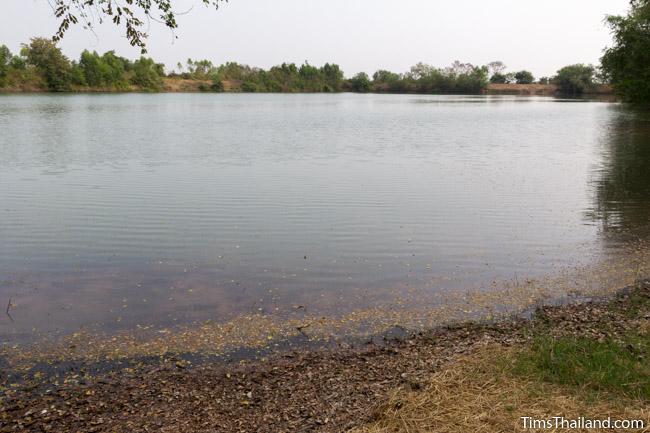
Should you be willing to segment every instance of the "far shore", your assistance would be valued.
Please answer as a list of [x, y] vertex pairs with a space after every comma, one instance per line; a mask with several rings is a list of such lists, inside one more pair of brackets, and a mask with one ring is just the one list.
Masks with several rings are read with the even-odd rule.
[[[52, 92], [45, 87], [36, 87], [31, 85], [8, 87], [0, 87], [0, 94], [47, 93], [62, 93], [66, 94], [89, 93], [135, 93], [139, 92], [154, 93], [218, 93], [211, 90], [213, 84], [211, 80], [188, 79], [176, 77], [172, 78], [166, 77], [160, 90], [156, 92], [149, 89], [144, 89], [138, 86], [132, 85], [127, 88], [99, 87], [74, 87], [68, 92]], [[490, 84], [480, 93], [488, 95], [510, 95], [533, 96], [561, 96], [558, 86], [554, 84]], [[235, 80], [224, 80], [222, 82], [223, 93], [249, 93], [242, 90], [242, 82]], [[614, 96], [614, 91], [611, 85], [597, 85], [594, 89], [583, 94], [587, 96]], [[380, 94], [389, 94], [389, 92], [380, 92]]]

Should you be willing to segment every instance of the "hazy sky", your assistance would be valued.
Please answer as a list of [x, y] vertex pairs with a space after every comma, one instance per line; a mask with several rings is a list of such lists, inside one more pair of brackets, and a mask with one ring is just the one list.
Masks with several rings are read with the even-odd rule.
[[[236, 61], [265, 68], [285, 61], [300, 63], [306, 60], [315, 65], [331, 62], [339, 63], [348, 76], [360, 71], [371, 73], [380, 68], [403, 72], [419, 61], [445, 67], [456, 59], [477, 64], [501, 59], [512, 70], [529, 69], [537, 76], [550, 75], [563, 65], [574, 63], [596, 63], [611, 38], [602, 21], [606, 14], [622, 14], [627, 8], [629, 0], [392, 0], [231, 0], [217, 11], [205, 8], [199, 0], [178, 0], [178, 11], [192, 9], [178, 18], [177, 40], [161, 24], [151, 23], [148, 54], [171, 67], [189, 57], [194, 59], [207, 58], [217, 63]], [[15, 51], [32, 36], [52, 36], [58, 25], [46, 0], [1, 0], [0, 17], [0, 41]], [[125, 57], [138, 57], [138, 50], [129, 46], [121, 31], [108, 24], [96, 27], [96, 35], [77, 27], [70, 30], [61, 45], [67, 55], [75, 59], [84, 47], [101, 52], [113, 49]]]

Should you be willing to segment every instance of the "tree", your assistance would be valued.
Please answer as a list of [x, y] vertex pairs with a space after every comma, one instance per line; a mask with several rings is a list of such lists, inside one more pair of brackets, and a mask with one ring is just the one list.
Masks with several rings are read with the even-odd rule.
[[488, 76], [490, 77], [489, 82], [495, 84], [506, 84], [508, 81], [505, 71], [507, 67], [502, 61], [494, 61], [487, 64], [486, 67], [488, 71]]
[[191, 59], [187, 59], [187, 68], [189, 72], [191, 78], [196, 79], [206, 79], [216, 73], [216, 69], [213, 64], [210, 60], [198, 60], [194, 61]]
[[528, 71], [524, 70], [517, 72], [514, 74], [516, 84], [532, 84], [534, 81], [534, 77], [532, 73]]
[[408, 74], [410, 78], [417, 81], [431, 76], [436, 72], [436, 68], [430, 65], [420, 62], [415, 65], [411, 67], [410, 71]]
[[377, 70], [373, 75], [373, 88], [379, 91], [396, 92], [401, 92], [405, 90], [405, 83], [402, 76], [400, 74], [385, 70]]
[[320, 68], [320, 73], [327, 86], [333, 91], [336, 92], [340, 91], [344, 78], [344, 73], [337, 64], [331, 64], [327, 63]]
[[371, 83], [368, 75], [364, 72], [360, 72], [350, 79], [350, 86], [352, 91], [357, 92], [364, 93], [369, 92], [371, 87]]
[[83, 73], [85, 83], [90, 86], [101, 86], [105, 84], [105, 76], [109, 74], [106, 68], [97, 52], [89, 52], [88, 50], [84, 50], [81, 55], [79, 63], [79, 66]]
[[257, 83], [254, 82], [249, 80], [250, 81], [246, 81], [242, 84], [241, 89], [243, 92], [254, 93], [259, 91], [259, 87]]
[[539, 77], [538, 83], [541, 84], [545, 85], [549, 84], [550, 79], [547, 77], [541, 77], [540, 79]]
[[595, 69], [592, 65], [576, 64], [572, 65], [566, 66], [559, 70], [553, 80], [559, 87], [562, 94], [569, 95], [580, 95], [585, 92], [591, 90], [594, 86]]
[[488, 71], [490, 76], [494, 76], [496, 74], [503, 74], [507, 68], [505, 64], [501, 61], [494, 61], [487, 64]]
[[506, 75], [500, 72], [497, 72], [492, 75], [490, 79], [490, 83], [497, 84], [505, 84], [509, 81], [508, 80]]
[[131, 68], [131, 62], [127, 59], [117, 56], [114, 51], [108, 51], [101, 56], [96, 52], [91, 52], [84, 50], [81, 55], [78, 64], [73, 64], [73, 80], [76, 84], [87, 85], [93, 87], [108, 87], [123, 88], [127, 87], [127, 81], [124, 75], [127, 69]]
[[155, 63], [153, 59], [144, 57], [142, 57], [133, 63], [133, 72], [134, 74], [132, 80], [133, 84], [140, 86], [145, 89], [154, 90], [159, 90], [162, 86], [162, 77], [164, 74], [163, 65]]
[[125, 76], [125, 73], [131, 70], [133, 66], [132, 62], [128, 59], [120, 56], [117, 56], [113, 50], [103, 53], [101, 60], [107, 66], [106, 71], [108, 74], [105, 78], [107, 82], [113, 86], [123, 88], [128, 86], [128, 81]]
[[8, 47], [4, 45], [0, 45], [0, 86], [5, 86], [6, 78], [9, 70], [10, 64], [12, 57], [12, 55]]
[[612, 47], [607, 48], [601, 60], [603, 73], [606, 79], [610, 80], [616, 90], [626, 101], [635, 102], [650, 102], [650, 0], [632, 0], [629, 11], [627, 16], [608, 16], [606, 21], [612, 32], [614, 43]]
[[218, 75], [214, 75], [212, 79], [212, 84], [210, 88], [212, 91], [217, 92], [222, 92], [224, 91], [224, 87], [223, 83]]
[[[58, 29], [53, 39], [56, 42], [63, 38], [70, 26], [81, 22], [85, 28], [92, 29], [96, 20], [100, 23], [106, 20], [111, 22], [120, 28], [124, 29], [125, 34], [131, 45], [139, 47], [142, 53], [146, 53], [146, 40], [148, 36], [144, 29], [151, 21], [159, 22], [172, 31], [178, 27], [176, 19], [177, 12], [173, 8], [173, 0], [126, 0], [122, 3], [111, 0], [52, 0], [55, 16], [60, 20]], [[218, 8], [220, 3], [227, 0], [199, 0], [206, 6]]]
[[33, 38], [29, 45], [24, 45], [20, 53], [26, 58], [28, 64], [32, 65], [41, 71], [49, 89], [52, 91], [68, 91], [71, 83], [71, 64], [67, 57], [65, 57], [55, 43], [45, 38]]

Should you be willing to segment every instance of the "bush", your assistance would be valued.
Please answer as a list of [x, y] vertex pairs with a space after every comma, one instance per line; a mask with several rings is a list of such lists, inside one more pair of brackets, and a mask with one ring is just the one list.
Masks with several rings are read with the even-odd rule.
[[561, 93], [565, 95], [580, 95], [593, 89], [594, 85], [595, 68], [590, 65], [577, 64], [573, 65], [567, 66], [559, 70], [553, 80], [559, 87]]
[[515, 80], [516, 84], [532, 84], [534, 81], [534, 77], [532, 73], [528, 71], [524, 70], [518, 72], [514, 74]]
[[507, 82], [507, 78], [505, 74], [498, 72], [494, 74], [493, 74], [491, 78], [490, 79], [490, 83], [497, 84], [506, 84]]
[[244, 92], [249, 92], [253, 93], [259, 91], [259, 87], [258, 86], [255, 82], [251, 81], [246, 81], [241, 85], [241, 90]]
[[218, 78], [214, 78], [210, 89], [214, 92], [222, 92], [224, 91], [224, 87], [223, 82]]
[[371, 84], [369, 76], [365, 72], [361, 72], [352, 77], [349, 81], [351, 90], [355, 92], [364, 93], [369, 92], [371, 88]]
[[143, 89], [157, 91], [162, 87], [162, 65], [154, 63], [154, 59], [142, 57], [133, 63], [133, 76], [131, 80], [132, 83], [139, 86]]

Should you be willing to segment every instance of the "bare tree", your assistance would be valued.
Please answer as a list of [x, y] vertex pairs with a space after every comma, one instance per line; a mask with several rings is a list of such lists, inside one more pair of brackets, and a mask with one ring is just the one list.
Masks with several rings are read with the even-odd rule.
[[489, 63], [488, 62], [487, 68], [488, 66], [489, 75], [492, 76], [495, 74], [503, 74], [507, 67], [506, 66], [502, 61], [494, 61]]

